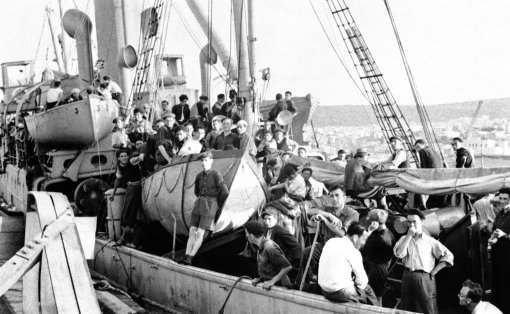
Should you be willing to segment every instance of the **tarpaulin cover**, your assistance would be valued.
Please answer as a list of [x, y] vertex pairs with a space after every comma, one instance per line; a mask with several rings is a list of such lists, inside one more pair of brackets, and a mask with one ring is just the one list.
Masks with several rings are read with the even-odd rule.
[[504, 187], [510, 187], [510, 167], [504, 168], [480, 168], [458, 169], [454, 168], [432, 169], [401, 169], [378, 171], [374, 171], [368, 181], [372, 186], [382, 186], [392, 188], [402, 188], [408, 191], [416, 193], [429, 195], [440, 194], [448, 194], [457, 192], [477, 194], [482, 194], [495, 192]]
[[311, 168], [313, 173], [312, 176], [317, 180], [325, 184], [330, 187], [337, 185], [343, 185], [344, 179], [344, 175], [345, 169], [341, 166], [334, 162], [323, 161], [319, 160], [311, 159], [307, 159], [296, 156], [292, 156], [288, 162], [296, 165], [300, 167], [307, 167]]

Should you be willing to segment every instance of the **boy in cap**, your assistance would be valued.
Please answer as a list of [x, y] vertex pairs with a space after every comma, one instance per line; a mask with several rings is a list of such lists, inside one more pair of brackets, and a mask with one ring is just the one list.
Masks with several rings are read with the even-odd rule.
[[185, 256], [184, 263], [190, 265], [194, 257], [208, 234], [214, 230], [214, 221], [216, 213], [228, 195], [229, 191], [220, 173], [212, 168], [213, 160], [212, 152], [208, 151], [199, 155], [202, 162], [203, 171], [196, 176], [194, 190], [195, 196], [197, 197], [191, 215], [190, 227]]

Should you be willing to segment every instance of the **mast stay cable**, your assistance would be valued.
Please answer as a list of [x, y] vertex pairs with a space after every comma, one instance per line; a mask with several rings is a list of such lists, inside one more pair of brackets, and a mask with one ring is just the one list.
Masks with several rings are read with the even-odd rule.
[[439, 153], [444, 165], [445, 163], [445, 158], [441, 149], [428, 113], [423, 103], [421, 96], [418, 91], [415, 80], [408, 62], [404, 47], [403, 46], [388, 0], [383, 0], [386, 10], [388, 14], [399, 49], [401, 57], [407, 76], [418, 113], [426, 139], [432, 149]]

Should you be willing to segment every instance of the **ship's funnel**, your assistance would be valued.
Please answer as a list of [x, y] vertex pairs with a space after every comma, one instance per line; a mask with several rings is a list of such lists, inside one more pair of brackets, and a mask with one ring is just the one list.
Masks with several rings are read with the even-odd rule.
[[137, 65], [138, 61], [138, 57], [136, 51], [134, 47], [130, 45], [127, 46], [121, 49], [119, 56], [118, 65], [123, 68], [133, 68]]
[[84, 13], [75, 9], [71, 9], [66, 12], [63, 17], [63, 27], [69, 36], [75, 39], [78, 61], [79, 74], [80, 78], [88, 84], [92, 84], [93, 78], [93, 66], [91, 42], [91, 37], [92, 23], [89, 17]]

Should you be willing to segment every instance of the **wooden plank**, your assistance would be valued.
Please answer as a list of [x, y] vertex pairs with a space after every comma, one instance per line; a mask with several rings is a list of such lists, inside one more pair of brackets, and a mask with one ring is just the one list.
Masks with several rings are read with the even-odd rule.
[[[51, 282], [47, 261], [45, 258], [41, 258], [25, 275], [23, 278], [23, 313], [41, 313], [50, 314], [57, 313], [56, 305], [53, 292], [53, 286]], [[26, 215], [25, 240], [25, 244], [37, 235], [42, 232], [37, 212], [27, 212]]]
[[[49, 244], [44, 251], [43, 258], [45, 258], [49, 268], [50, 279], [53, 285], [53, 292], [58, 313], [79, 313], [79, 309], [75, 295], [73, 285], [67, 264], [67, 261], [61, 235], [57, 239]], [[45, 192], [30, 192], [34, 197], [37, 207], [41, 228], [55, 220], [56, 216], [53, 206], [53, 202], [49, 194]]]
[[23, 275], [36, 263], [42, 254], [43, 249], [54, 241], [62, 231], [72, 223], [72, 219], [70, 215], [64, 215], [50, 225], [44, 233], [37, 236], [20, 249], [20, 250], [0, 267], [0, 297], [15, 284], [20, 280]]
[[[39, 308], [40, 304], [39, 293], [40, 262], [37, 262], [25, 275], [23, 278], [23, 289], [22, 293], [23, 303], [23, 313], [40, 313]], [[42, 231], [40, 227], [39, 220], [37, 213], [33, 212], [26, 212], [25, 239], [25, 245], [33, 238], [38, 234], [40, 234]]]
[[[101, 313], [86, 260], [83, 251], [76, 226], [74, 226], [62, 232], [62, 239], [67, 260], [70, 276], [71, 276], [78, 305], [81, 312], [85, 313]], [[70, 208], [70, 205], [67, 198], [62, 193], [49, 193], [53, 201], [56, 216], [60, 215]]]

